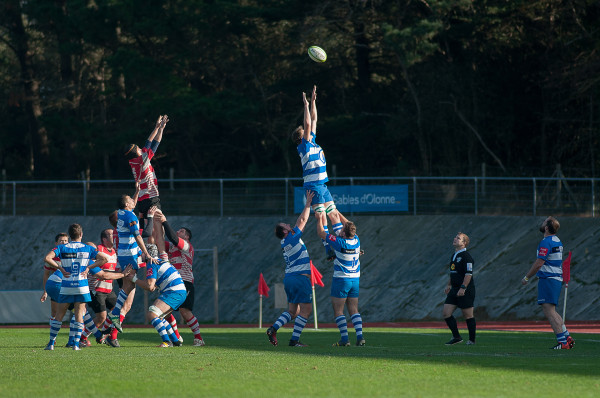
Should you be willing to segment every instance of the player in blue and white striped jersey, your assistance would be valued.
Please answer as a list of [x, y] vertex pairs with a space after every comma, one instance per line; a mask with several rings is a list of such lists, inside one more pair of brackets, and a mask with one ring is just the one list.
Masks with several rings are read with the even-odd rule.
[[[178, 309], [181, 304], [186, 300], [187, 291], [184, 282], [179, 273], [174, 266], [169, 263], [166, 251], [163, 237], [158, 236], [156, 240], [156, 245], [160, 254], [160, 259], [155, 258], [155, 262], [148, 261], [147, 265], [146, 280], [137, 279], [135, 274], [129, 278], [132, 283], [146, 290], [151, 291], [158, 289], [159, 296], [149, 308], [146, 315], [147, 319], [156, 329], [163, 342], [159, 347], [167, 347], [182, 345], [168, 322], [164, 320], [165, 316]], [[128, 269], [133, 268], [129, 264]]]
[[346, 318], [344, 314], [344, 305], [347, 308], [356, 332], [356, 346], [365, 346], [362, 328], [362, 318], [358, 310], [358, 306], [360, 271], [360, 240], [356, 232], [356, 227], [354, 223], [347, 220], [344, 216], [340, 214], [343, 227], [338, 236], [328, 234], [324, 228], [328, 220], [323, 213], [316, 213], [318, 235], [328, 243], [335, 254], [334, 267], [331, 290], [331, 299], [336, 323], [340, 331], [341, 339], [333, 346], [350, 346]]
[[[63, 318], [70, 304], [74, 304], [75, 323], [74, 321], [75, 335], [73, 349], [79, 350], [79, 342], [83, 328], [83, 318], [86, 311], [85, 303], [91, 301], [88, 284], [87, 273], [91, 265], [99, 267], [109, 259], [103, 253], [99, 253], [92, 247], [81, 242], [83, 233], [80, 224], [72, 224], [69, 228], [68, 232], [71, 242], [57, 247], [45, 256], [45, 262], [52, 267], [60, 270], [63, 275], [58, 303], [59, 302], [56, 318], [51, 323], [50, 340], [45, 349], [53, 351], [56, 337], [61, 327]], [[60, 259], [60, 264], [53, 260], [56, 256]]]
[[[132, 211], [136, 205], [136, 201], [128, 195], [122, 195], [118, 201], [118, 206], [116, 226], [118, 235], [117, 258], [119, 269], [124, 270], [129, 264], [136, 272], [138, 268], [138, 259], [141, 252], [145, 255], [149, 262], [156, 262], [149, 254], [140, 234], [138, 217]], [[120, 290], [117, 299], [117, 303], [113, 309], [107, 316], [117, 330], [122, 333], [120, 312], [123, 305], [134, 288], [134, 285], [128, 279], [124, 279], [123, 286]], [[137, 185], [135, 198], [137, 199]]]
[[[304, 183], [303, 185], [305, 190], [314, 192], [314, 197], [312, 201], [312, 208], [316, 213], [325, 212], [331, 221], [334, 234], [338, 234], [342, 227], [340, 214], [335, 205], [333, 198], [326, 185], [328, 181], [328, 177], [326, 169], [326, 161], [324, 153], [321, 147], [316, 143], [317, 125], [316, 92], [316, 86], [313, 87], [309, 110], [309, 103], [304, 92], [302, 93], [304, 106], [304, 116], [303, 125], [296, 128], [292, 134], [292, 140], [297, 146], [302, 166]], [[323, 245], [325, 246], [328, 260], [332, 260], [334, 256], [327, 244], [324, 240]], [[327, 225], [324, 225], [325, 231], [328, 232]]]
[[294, 329], [288, 346], [305, 347], [299, 340], [302, 332], [312, 311], [312, 288], [310, 280], [311, 276], [310, 258], [305, 245], [301, 238], [304, 229], [310, 215], [310, 204], [314, 194], [309, 191], [306, 195], [306, 203], [293, 229], [289, 224], [280, 223], [275, 226], [275, 236], [281, 240], [281, 247], [286, 265], [284, 281], [284, 285], [289, 305], [288, 310], [283, 312], [272, 326], [267, 329], [267, 335], [272, 345], [278, 346], [276, 334], [281, 327], [295, 318]]
[[545, 236], [538, 246], [536, 260], [521, 281], [522, 285], [526, 285], [530, 279], [535, 275], [539, 278], [538, 283], [538, 304], [542, 306], [542, 309], [552, 328], [557, 337], [557, 345], [552, 347], [554, 349], [571, 349], [574, 345], [574, 341], [565, 326], [562, 317], [558, 314], [556, 310], [562, 286], [562, 259], [563, 247], [562, 243], [556, 234], [560, 227], [560, 223], [553, 217], [549, 217], [544, 220], [539, 229]]

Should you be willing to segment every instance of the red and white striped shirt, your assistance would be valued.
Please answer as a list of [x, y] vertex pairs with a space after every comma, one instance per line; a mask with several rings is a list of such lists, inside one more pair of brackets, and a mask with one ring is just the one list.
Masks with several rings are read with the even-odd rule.
[[[112, 280], [99, 280], [96, 276], [89, 273], [88, 276], [88, 283], [91, 291], [103, 293], [108, 293], [112, 292], [113, 288]], [[97, 245], [97, 251], [105, 254], [110, 258], [105, 264], [101, 266], [101, 269], [107, 271], [115, 271], [117, 264], [117, 257], [116, 250], [107, 248], [103, 245]]]
[[142, 153], [139, 157], [129, 160], [129, 163], [135, 180], [140, 182], [140, 190], [138, 198], [139, 201], [152, 198], [159, 196], [157, 179], [152, 165], [150, 161], [154, 156], [152, 149], [145, 147], [141, 149]]
[[194, 279], [192, 267], [194, 252], [193, 246], [187, 241], [179, 237], [178, 245], [174, 245], [170, 242], [166, 241], [165, 244], [170, 262], [179, 272], [183, 280], [188, 282], [193, 283]]

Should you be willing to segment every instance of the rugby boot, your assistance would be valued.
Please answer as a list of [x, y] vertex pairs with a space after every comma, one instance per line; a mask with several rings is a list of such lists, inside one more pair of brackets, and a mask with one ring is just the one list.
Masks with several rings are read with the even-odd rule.
[[351, 345], [349, 341], [341, 340], [331, 345], [335, 347], [338, 346], [349, 346]]
[[277, 346], [278, 344], [278, 342], [276, 336], [277, 332], [272, 326], [267, 329], [266, 333], [268, 337], [269, 341], [272, 345]]
[[289, 342], [289, 346], [298, 347], [307, 347], [307, 345], [302, 343], [298, 340], [290, 340]]
[[454, 345], [463, 342], [463, 339], [459, 337], [458, 338], [454, 337], [449, 341], [444, 344], [447, 345]]
[[560, 342], [555, 345], [556, 346], [551, 347], [551, 349], [558, 350], [566, 350], [571, 349], [571, 346], [567, 343], [560, 343]]

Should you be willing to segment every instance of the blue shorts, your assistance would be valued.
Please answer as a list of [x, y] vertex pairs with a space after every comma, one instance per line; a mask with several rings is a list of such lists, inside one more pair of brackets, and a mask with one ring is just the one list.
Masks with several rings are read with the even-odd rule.
[[61, 283], [56, 282], [49, 280], [47, 280], [45, 287], [45, 289], [48, 295], [52, 301], [57, 302], [58, 302], [60, 294], [61, 284]]
[[342, 298], [359, 298], [359, 278], [332, 278], [331, 297]]
[[293, 274], [286, 274], [284, 278], [284, 286], [287, 297], [288, 303], [296, 304], [305, 303], [312, 303], [312, 289], [310, 281], [310, 278], [303, 275]]
[[159, 295], [158, 299], [162, 301], [168, 305], [174, 310], [176, 310], [183, 304], [185, 300], [187, 295], [187, 291], [183, 290], [184, 291], [168, 291], [164, 292]]
[[320, 184], [313, 186], [305, 187], [305, 191], [310, 191], [314, 192], [314, 197], [313, 197], [311, 205], [322, 204], [333, 201], [333, 198], [326, 185], [324, 184]]
[[562, 282], [558, 280], [554, 279], [546, 278], [540, 278], [538, 281], [538, 304], [543, 304], [547, 303], [557, 305], [559, 298], [562, 286]]
[[139, 269], [138, 265], [138, 261], [139, 255], [136, 255], [132, 256], [118, 256], [117, 261], [121, 271], [124, 271], [127, 266], [131, 264], [133, 268], [133, 269], [137, 271]]
[[89, 293], [85, 293], [87, 294], [71, 295], [65, 295], [61, 294], [59, 295], [59, 299], [57, 301], [60, 303], [86, 303], [91, 301], [91, 297]]

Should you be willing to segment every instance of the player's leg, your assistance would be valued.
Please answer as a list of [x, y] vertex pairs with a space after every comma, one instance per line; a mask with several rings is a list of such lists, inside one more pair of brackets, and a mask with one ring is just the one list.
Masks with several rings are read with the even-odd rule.
[[[74, 317], [75, 315], [74, 329], [75, 333], [73, 343], [73, 350], [80, 350], [80, 341], [84, 328], [83, 319], [86, 312], [86, 308], [85, 301], [76, 301], [74, 307]], [[83, 295], [79, 295], [77, 300], [85, 300], [79, 297]]]
[[275, 322], [267, 329], [266, 333], [268, 337], [269, 341], [272, 345], [277, 346], [278, 342], [276, 335], [278, 330], [287, 323], [291, 321], [296, 315], [297, 311], [296, 304], [292, 303], [294, 295], [295, 283], [295, 277], [286, 275], [284, 278], [284, 287], [288, 300], [289, 306], [287, 311], [282, 312]]
[[469, 340], [466, 345], [471, 345], [475, 343], [476, 335], [476, 321], [474, 317], [474, 307], [469, 307], [467, 308], [461, 308], [462, 313], [464, 318], [467, 325], [469, 336]]
[[[111, 312], [106, 315], [110, 321], [119, 332], [123, 332], [121, 325], [121, 311], [124, 304], [133, 291], [134, 296], [135, 285], [129, 278], [123, 278], [123, 285], [119, 292], [115, 306]], [[118, 258], [119, 267], [123, 271], [128, 265], [132, 265], [136, 273], [138, 269], [138, 255], [135, 256], [122, 256]]]
[[288, 311], [293, 318], [295, 318], [293, 331], [289, 343], [290, 346], [302, 347], [306, 346], [300, 342], [300, 336], [308, 320], [312, 309], [312, 290], [309, 277], [303, 275], [285, 277], [294, 283], [288, 283], [289, 287], [290, 287], [288, 296], [289, 306]]
[[352, 287], [350, 289], [348, 293], [348, 297], [346, 303], [347, 308], [356, 333], [356, 346], [364, 346], [366, 342], [363, 335], [363, 323], [361, 315], [358, 310], [359, 292], [359, 278], [351, 278]]
[[62, 325], [62, 321], [69, 307], [69, 303], [57, 303], [57, 311], [54, 319], [50, 321], [50, 337], [49, 342], [44, 350], [54, 350], [55, 341], [58, 334], [60, 330]]
[[[309, 188], [314, 194], [311, 205], [312, 210], [316, 213], [326, 212], [326, 204], [333, 204], [333, 200], [328, 190], [325, 185], [320, 185]], [[327, 260], [331, 260], [336, 257], [332, 250], [325, 240], [321, 239], [322, 243], [325, 248]], [[328, 227], [326, 224], [323, 226], [325, 233], [329, 233]]]
[[146, 316], [148, 322], [150, 322], [154, 328], [155, 328], [166, 347], [171, 346], [169, 337], [165, 326], [162, 318], [165, 313], [172, 308], [166, 304], [162, 300], [158, 299], [148, 308]]
[[344, 314], [344, 309], [346, 302], [349, 288], [349, 284], [347, 284], [346, 278], [332, 278], [331, 295], [331, 301], [336, 324], [340, 332], [340, 340], [333, 346], [350, 346], [348, 335], [346, 318]]

